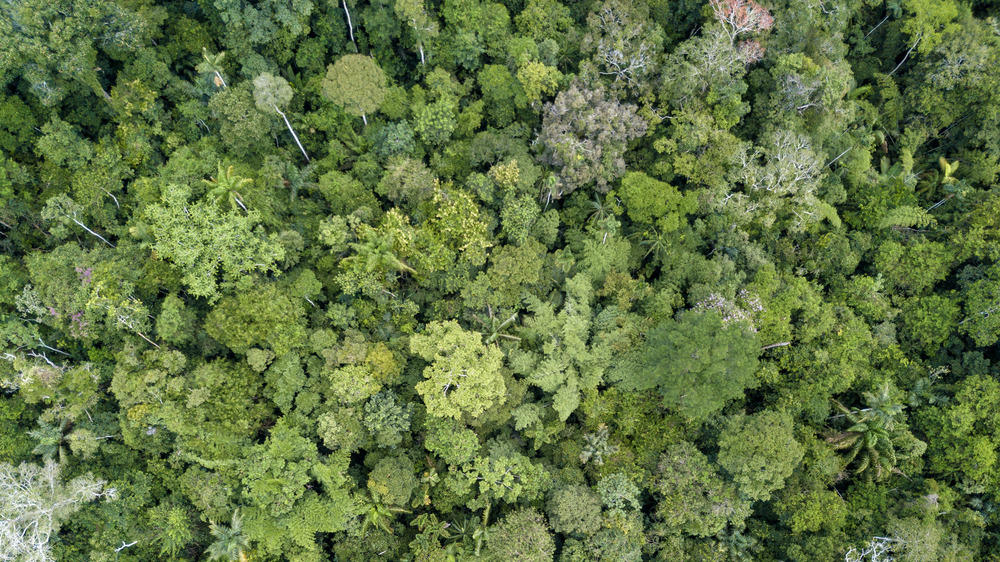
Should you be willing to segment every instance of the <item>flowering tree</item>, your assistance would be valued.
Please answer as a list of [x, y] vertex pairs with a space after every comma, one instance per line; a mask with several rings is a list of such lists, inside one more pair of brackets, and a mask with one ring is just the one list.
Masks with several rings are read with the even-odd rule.
[[[766, 31], [773, 26], [773, 19], [768, 10], [753, 0], [709, 0], [715, 16], [720, 23], [731, 44], [735, 46], [738, 36]], [[738, 52], [745, 63], [749, 64], [763, 58], [764, 48], [755, 40], [746, 40], [739, 43]]]

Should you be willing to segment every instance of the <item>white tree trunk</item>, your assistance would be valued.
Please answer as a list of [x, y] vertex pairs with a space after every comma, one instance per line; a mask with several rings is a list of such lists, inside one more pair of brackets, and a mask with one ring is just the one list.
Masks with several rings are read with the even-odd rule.
[[353, 33], [353, 27], [350, 15], [347, 4], [346, 5], [346, 0], [342, 0], [342, 5], [346, 15], [347, 21], [349, 28], [349, 33], [352, 43], [356, 45]]
[[106, 244], [112, 248], [115, 248], [115, 245], [111, 243], [103, 237], [87, 227], [87, 226], [75, 218], [71, 217], [70, 218], [73, 222], [84, 229], [89, 233], [103, 241]]
[[283, 119], [285, 123], [293, 138], [303, 154], [307, 162], [311, 161], [299, 140], [284, 112], [283, 112], [274, 104], [274, 108]]

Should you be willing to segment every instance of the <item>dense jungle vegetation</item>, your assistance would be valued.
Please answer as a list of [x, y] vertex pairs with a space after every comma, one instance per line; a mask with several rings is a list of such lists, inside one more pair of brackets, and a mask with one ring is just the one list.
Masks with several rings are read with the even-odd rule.
[[943, 561], [1000, 560], [1000, 19], [999, 0], [558, 0], [6, 0], [0, 14], [0, 561], [639, 561]]

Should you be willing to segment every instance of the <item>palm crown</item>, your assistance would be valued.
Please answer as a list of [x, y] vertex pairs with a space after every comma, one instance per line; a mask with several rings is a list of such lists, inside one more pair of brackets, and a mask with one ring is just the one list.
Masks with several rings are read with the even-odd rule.
[[868, 407], [862, 410], [852, 411], [836, 400], [832, 400], [835, 406], [851, 424], [846, 430], [828, 435], [826, 439], [836, 450], [846, 450], [845, 467], [854, 463], [854, 473], [873, 477], [877, 481], [884, 479], [889, 473], [899, 472], [896, 466], [898, 459], [896, 447], [905, 432], [896, 427], [897, 416], [902, 412], [903, 406], [897, 403], [890, 397], [888, 385], [883, 385], [877, 394], [867, 392], [863, 394]]
[[208, 548], [206, 552], [211, 560], [218, 560], [246, 562], [248, 558], [246, 554], [249, 545], [242, 529], [242, 519], [238, 511], [233, 513], [231, 524], [227, 526], [211, 522], [210, 531], [215, 540]]

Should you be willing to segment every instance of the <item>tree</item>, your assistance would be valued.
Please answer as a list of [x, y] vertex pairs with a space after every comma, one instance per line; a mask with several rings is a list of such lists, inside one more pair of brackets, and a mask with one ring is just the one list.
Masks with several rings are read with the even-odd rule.
[[712, 8], [715, 17], [729, 38], [731, 44], [735, 44], [736, 40], [740, 35], [758, 33], [769, 30], [773, 25], [774, 21], [768, 10], [753, 0], [710, 0], [709, 4]]
[[725, 324], [722, 315], [712, 310], [700, 311], [692, 310], [679, 313], [677, 320], [665, 321], [652, 330], [647, 337], [648, 345], [644, 360], [646, 365], [637, 378], [625, 384], [638, 389], [658, 387], [666, 405], [675, 408], [686, 417], [700, 421], [722, 408], [729, 400], [742, 396], [744, 389], [754, 386], [754, 374], [757, 368], [760, 351], [755, 334], [747, 332], [741, 322]]
[[542, 62], [532, 59], [527, 55], [520, 55], [516, 76], [522, 88], [527, 100], [533, 107], [542, 100], [542, 96], [548, 96], [556, 92], [563, 76], [555, 66], [547, 65]]
[[423, 0], [396, 0], [394, 7], [395, 12], [400, 19], [408, 24], [413, 31], [416, 37], [416, 45], [420, 53], [421, 65], [426, 64], [424, 49], [424, 42], [438, 34], [438, 23], [427, 12]]
[[[215, 301], [219, 296], [219, 290], [237, 286], [246, 288], [251, 280], [247, 276], [255, 272], [266, 272], [275, 268], [275, 263], [284, 257], [284, 247], [272, 236], [268, 237], [258, 225], [261, 216], [255, 211], [249, 211], [244, 217], [232, 212], [222, 213], [214, 206], [203, 203], [189, 203], [190, 189], [180, 186], [168, 186], [164, 193], [162, 203], [146, 207], [145, 212], [154, 241], [150, 245], [160, 257], [171, 261], [183, 271], [182, 279], [192, 295]], [[216, 277], [221, 273], [221, 284]]]
[[413, 405], [399, 403], [397, 395], [391, 391], [382, 391], [371, 398], [364, 406], [364, 424], [369, 433], [373, 436], [377, 445], [381, 447], [395, 447], [403, 441], [405, 435], [409, 433]]
[[578, 188], [595, 183], [598, 192], [607, 192], [611, 183], [625, 172], [624, 154], [629, 141], [640, 137], [646, 132], [647, 123], [636, 114], [636, 106], [619, 102], [609, 97], [602, 85], [591, 89], [575, 81], [568, 90], [559, 93], [554, 102], [545, 104], [543, 111], [543, 124], [538, 138], [540, 147], [539, 161], [559, 169], [559, 185], [550, 189], [545, 198], [559, 198]]
[[[593, 286], [590, 276], [580, 273], [565, 281], [566, 296], [561, 310], [556, 313], [551, 302], [542, 301], [533, 294], [524, 299], [533, 315], [525, 319], [524, 340], [540, 349], [541, 353], [531, 352], [524, 357], [532, 362], [520, 369], [528, 375], [528, 381], [552, 396], [552, 408], [558, 413], [560, 422], [567, 420], [580, 404], [582, 392], [591, 392], [600, 384], [604, 370], [610, 361], [605, 349], [591, 343]], [[599, 463], [604, 455], [613, 452], [614, 447], [607, 443], [607, 428], [587, 437], [589, 442], [581, 457], [584, 461], [591, 458]], [[521, 265], [523, 269], [524, 260], [516, 260], [514, 265]]]
[[83, 208], [67, 195], [63, 194], [49, 198], [42, 212], [42, 219], [58, 221], [64, 225], [74, 224], [85, 230], [89, 234], [97, 238], [103, 242], [108, 246], [114, 249], [115, 245], [99, 234], [88, 227], [81, 221]]
[[217, 177], [211, 177], [207, 180], [202, 181], [210, 187], [206, 197], [210, 200], [217, 204], [228, 199], [229, 206], [234, 209], [238, 206], [246, 212], [250, 212], [242, 201], [239, 191], [245, 185], [251, 184], [254, 180], [247, 178], [243, 178], [236, 175], [232, 165], [225, 169], [219, 161]]
[[501, 371], [503, 354], [497, 347], [483, 345], [481, 333], [464, 331], [455, 321], [429, 323], [424, 331], [411, 337], [410, 344], [411, 351], [430, 363], [423, 371], [425, 380], [416, 385], [416, 390], [422, 397], [430, 415], [458, 419], [464, 416], [476, 418], [493, 405], [502, 401], [505, 394], [505, 384]]
[[555, 552], [555, 543], [548, 529], [544, 516], [534, 509], [522, 508], [508, 514], [502, 521], [492, 526], [486, 541], [487, 550], [498, 560], [517, 560], [527, 562], [552, 562]]
[[803, 458], [804, 448], [795, 439], [793, 421], [789, 414], [771, 411], [765, 411], [750, 415], [738, 415], [729, 420], [719, 441], [720, 449], [718, 459], [719, 465], [730, 474], [739, 487], [740, 493], [753, 501], [765, 501], [770, 499], [772, 492], [782, 487], [785, 481]]
[[330, 66], [322, 83], [323, 95], [352, 115], [361, 116], [367, 126], [366, 114], [376, 111], [381, 104], [386, 94], [385, 76], [382, 70], [371, 57], [358, 54], [343, 56]]
[[222, 65], [225, 57], [225, 51], [221, 51], [214, 55], [209, 55], [207, 49], [203, 47], [202, 52], [202, 56], [203, 60], [196, 65], [196, 70], [202, 74], [209, 74], [213, 76], [213, 82], [215, 87], [222, 88], [228, 87], [222, 74], [224, 70]]
[[830, 434], [826, 439], [836, 450], [847, 450], [844, 459], [845, 467], [855, 462], [855, 474], [880, 481], [895, 473], [901, 473], [897, 467], [900, 461], [912, 455], [922, 453], [926, 446], [914, 438], [897, 419], [903, 408], [891, 395], [888, 383], [881, 385], [877, 394], [868, 392], [863, 394], [868, 408], [860, 410], [850, 410], [838, 401], [833, 400], [834, 405], [841, 414], [851, 425], [845, 430]]
[[730, 524], [738, 527], [750, 513], [749, 502], [740, 497], [735, 487], [722, 479], [703, 453], [685, 440], [669, 447], [664, 453], [657, 468], [654, 487], [659, 496], [656, 513], [670, 527], [692, 535], [705, 537], [714, 535]]
[[[741, 190], [719, 195], [715, 204], [740, 224], [749, 228], [766, 229], [776, 227], [802, 233], [827, 218], [835, 224], [839, 223], [835, 209], [817, 196], [823, 175], [823, 162], [814, 150], [807, 136], [782, 129], [768, 136], [763, 150], [748, 150], [739, 154], [740, 163], [736, 168], [737, 182], [742, 186]], [[761, 166], [761, 156], [765, 160]]]
[[[945, 404], [926, 408], [916, 414], [926, 435], [932, 436], [927, 445], [927, 455], [929, 467], [932, 471], [971, 490], [988, 488], [996, 485], [997, 477], [996, 467], [1000, 464], [1000, 453], [997, 445], [1000, 434], [1000, 385], [991, 375], [975, 374], [964, 379], [955, 385], [954, 397]], [[893, 446], [891, 441], [886, 445]]]
[[617, 472], [606, 476], [597, 483], [597, 490], [602, 502], [612, 516], [622, 516], [627, 513], [637, 511], [642, 507], [639, 501], [640, 491], [638, 487], [625, 473]]
[[902, 26], [902, 31], [907, 34], [914, 43], [907, 55], [916, 47], [919, 53], [924, 54], [931, 52], [943, 39], [948, 33], [956, 31], [959, 26], [954, 21], [959, 14], [960, 9], [958, 4], [951, 0], [905, 0], [901, 3], [907, 14]]
[[418, 481], [414, 474], [413, 463], [404, 455], [383, 457], [375, 466], [368, 477], [367, 487], [374, 502], [383, 506], [399, 508], [409, 505], [410, 500], [418, 485]]
[[661, 232], [673, 232], [685, 224], [685, 216], [695, 210], [696, 202], [693, 197], [681, 193], [672, 185], [655, 179], [642, 172], [627, 172], [622, 179], [620, 187], [615, 189], [615, 193], [621, 197], [629, 218], [638, 223], [656, 225]]
[[555, 490], [551, 495], [546, 508], [553, 529], [557, 532], [566, 534], [579, 533], [585, 535], [589, 535], [599, 531], [601, 524], [600, 512], [601, 508], [601, 498], [585, 485], [569, 485]]
[[237, 354], [245, 354], [254, 346], [269, 346], [279, 358], [303, 344], [307, 336], [305, 329], [305, 304], [302, 299], [296, 298], [272, 283], [255, 286], [232, 296], [224, 297], [205, 318], [205, 328], [208, 334]]
[[190, 543], [193, 537], [189, 516], [183, 507], [166, 503], [161, 503], [154, 508], [147, 511], [150, 523], [153, 528], [153, 541], [160, 546], [159, 555], [164, 556], [175, 557], [184, 547]]
[[511, 123], [519, 110], [527, 106], [528, 99], [520, 84], [511, 73], [507, 67], [500, 65], [485, 65], [477, 75], [477, 81], [486, 104], [487, 118], [490, 123], [498, 127], [502, 127]]
[[248, 562], [247, 552], [249, 548], [249, 542], [243, 533], [242, 518], [238, 510], [234, 510], [231, 522], [228, 526], [210, 520], [210, 532], [214, 540], [205, 551], [211, 561], [219, 560], [229, 562]]
[[5, 6], [0, 17], [0, 74], [5, 82], [18, 76], [25, 82], [27, 91], [48, 107], [56, 106], [77, 87], [98, 94], [110, 102], [110, 97], [103, 87], [98, 60], [108, 57], [118, 61], [129, 59], [149, 40], [153, 26], [143, 12], [134, 11], [116, 2], [68, 0], [57, 4], [34, 1]]
[[49, 459], [43, 466], [24, 463], [16, 467], [6, 463], [0, 463], [0, 560], [15, 562], [46, 562], [55, 560], [50, 551], [50, 538], [58, 533], [62, 522], [89, 502], [102, 497], [111, 500], [117, 497], [116, 489], [107, 487], [104, 480], [96, 479], [89, 475], [80, 476], [67, 483], [63, 483], [60, 478], [61, 466]]
[[443, 96], [435, 102], [422, 106], [416, 113], [414, 121], [414, 129], [423, 141], [434, 147], [439, 147], [443, 145], [449, 140], [457, 125], [457, 101], [449, 96]]
[[291, 87], [285, 79], [268, 73], [263, 73], [253, 80], [255, 105], [262, 111], [274, 110], [282, 117], [288, 129], [307, 162], [309, 158], [298, 137], [282, 108], [286, 107], [294, 95]]
[[1000, 294], [997, 289], [1000, 278], [1000, 266], [994, 264], [984, 272], [978, 271], [973, 275], [965, 276], [964, 290], [965, 296], [964, 308], [966, 313], [966, 318], [959, 323], [959, 330], [973, 339], [977, 346], [985, 347], [993, 345], [1000, 337]]
[[648, 85], [647, 75], [651, 72], [660, 53], [664, 37], [662, 29], [648, 19], [648, 7], [643, 3], [626, 0], [607, 0], [587, 17], [589, 32], [584, 38], [582, 48], [586, 52], [592, 52], [602, 75], [612, 77], [615, 87], [626, 88], [635, 93], [641, 93]]
[[483, 453], [475, 457], [463, 470], [464, 475], [468, 482], [478, 490], [479, 495], [468, 502], [467, 506], [472, 509], [486, 508], [483, 520], [485, 524], [488, 520], [490, 506], [499, 501], [514, 504], [522, 500], [528, 502], [538, 499], [551, 485], [551, 476], [545, 467], [527, 457], [517, 445], [511, 442], [494, 439], [488, 442]]
[[237, 157], [247, 159], [260, 153], [262, 147], [267, 145], [271, 127], [271, 118], [259, 109], [254, 102], [251, 82], [244, 82], [215, 94], [209, 102], [209, 108], [212, 112], [213, 117], [217, 117], [220, 123], [219, 131], [223, 144]]

